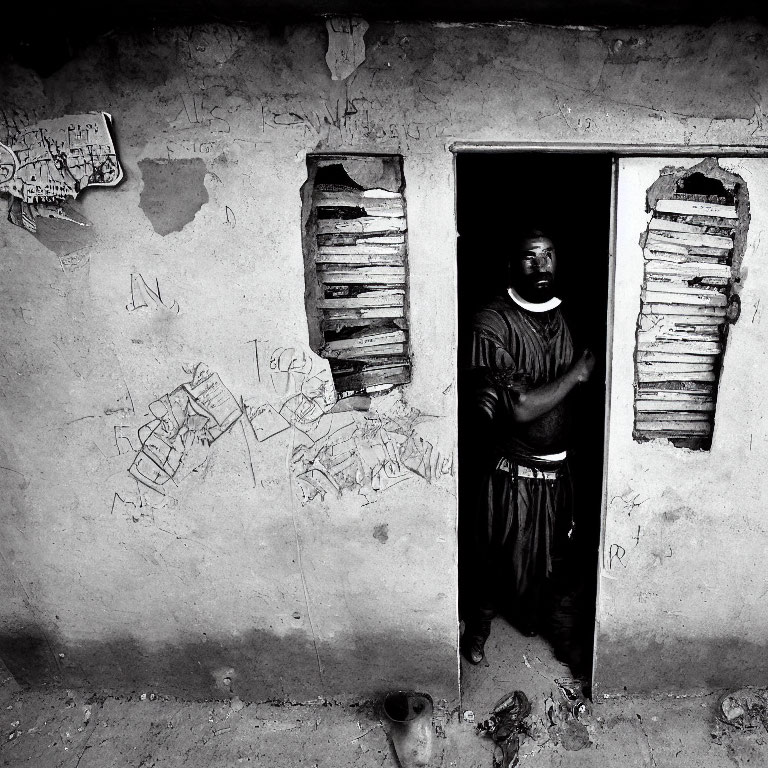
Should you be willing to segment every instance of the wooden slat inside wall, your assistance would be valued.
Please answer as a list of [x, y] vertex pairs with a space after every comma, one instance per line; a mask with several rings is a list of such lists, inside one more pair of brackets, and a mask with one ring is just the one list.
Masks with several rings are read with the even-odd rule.
[[736, 206], [721, 198], [702, 199], [699, 195], [672, 194], [656, 203], [644, 246], [644, 278], [637, 332], [634, 435], [638, 439], [668, 438], [690, 439], [708, 442], [713, 431], [717, 393], [717, 381], [724, 351], [724, 329], [731, 286], [734, 231], [738, 222]]
[[406, 238], [407, 224], [403, 194], [384, 189], [360, 189], [337, 184], [327, 185], [315, 183], [312, 195], [312, 214], [315, 219], [315, 262], [317, 281], [317, 306], [323, 343], [320, 353], [330, 360], [336, 388], [340, 393], [370, 391], [410, 381], [411, 367], [409, 355]]

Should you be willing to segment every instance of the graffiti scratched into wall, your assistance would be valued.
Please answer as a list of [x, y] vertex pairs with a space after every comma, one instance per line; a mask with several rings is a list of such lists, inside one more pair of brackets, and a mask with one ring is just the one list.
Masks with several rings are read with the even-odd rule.
[[374, 398], [368, 411], [354, 415], [349, 421], [310, 447], [302, 445], [296, 446], [291, 457], [292, 472], [301, 500], [306, 503], [318, 496], [323, 500], [328, 493], [339, 495], [346, 490], [362, 494], [369, 501], [380, 492], [409, 479], [419, 478], [429, 483], [454, 474], [453, 454], [444, 455], [428, 440], [418, 434], [418, 425], [434, 418], [423, 414], [403, 401], [400, 389]]
[[[436, 419], [405, 403], [401, 388], [394, 386], [379, 395], [358, 394], [338, 399], [329, 361], [302, 347], [280, 347], [270, 352], [268, 370], [271, 383], [276, 392], [287, 396], [278, 410], [267, 403], [245, 410], [257, 439], [266, 440], [293, 426], [294, 431], [290, 445], [290, 470], [295, 492], [302, 503], [350, 492], [363, 495], [369, 503], [379, 493], [401, 482], [416, 478], [432, 483], [455, 474], [453, 451], [442, 453], [434, 443], [419, 433], [419, 427]], [[256, 360], [267, 356], [258, 353], [259, 343], [255, 341]]]
[[[138, 431], [136, 452], [128, 473], [144, 488], [165, 496], [174, 492], [194, 472], [202, 474], [215, 447], [238, 423], [243, 437], [243, 461], [249, 465], [254, 487], [264, 487], [259, 457], [262, 444], [270, 442], [286, 456], [293, 491], [301, 504], [349, 493], [362, 495], [367, 505], [390, 488], [408, 480], [419, 480], [432, 484], [455, 475], [454, 451], [440, 451], [435, 440], [421, 433], [423, 427], [437, 420], [406, 403], [399, 387], [376, 396], [360, 395], [338, 399], [329, 363], [302, 345], [278, 346], [254, 340], [254, 391], [236, 397], [217, 374], [201, 362], [189, 371], [191, 379], [148, 405], [150, 418]], [[115, 427], [115, 439], [120, 453], [133, 451], [132, 435]], [[268, 361], [263, 371], [259, 359]]]
[[156, 277], [154, 288], [150, 288], [143, 277], [140, 273], [131, 274], [131, 297], [130, 302], [126, 305], [126, 309], [130, 312], [146, 308], [158, 310], [162, 310], [171, 314], [178, 314], [180, 310], [178, 303], [174, 301], [168, 302], [162, 298], [160, 288], [159, 282]]
[[153, 419], [139, 429], [138, 436], [142, 446], [128, 471], [140, 483], [163, 494], [168, 483], [178, 484], [185, 477], [205, 464], [212, 444], [232, 427], [243, 414], [240, 406], [215, 372], [211, 371], [202, 362], [195, 367], [192, 380], [153, 402], [149, 407]]

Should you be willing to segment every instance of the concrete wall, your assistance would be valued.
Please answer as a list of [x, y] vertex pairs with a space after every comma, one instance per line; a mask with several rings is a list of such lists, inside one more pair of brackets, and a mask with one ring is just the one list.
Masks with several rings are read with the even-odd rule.
[[[11, 124], [95, 109], [113, 114], [126, 180], [116, 189], [90, 190], [79, 198], [92, 230], [43, 221], [37, 237], [2, 222], [3, 448], [3, 657], [20, 678], [210, 694], [227, 674], [243, 698], [363, 697], [405, 683], [456, 699], [455, 477], [449, 465], [429, 482], [418, 476], [385, 490], [302, 503], [289, 459], [299, 437], [293, 429], [255, 445], [237, 425], [215, 442], [207, 463], [163, 499], [139, 492], [127, 474], [151, 402], [191, 379], [191, 366], [204, 361], [239, 400], [279, 403], [279, 393], [254, 365], [254, 338], [271, 350], [306, 342], [300, 196], [307, 151], [395, 152], [405, 156], [414, 377], [403, 393], [408, 406], [431, 416], [418, 427], [445, 458], [455, 446], [455, 241], [452, 141], [515, 141], [760, 143], [768, 132], [765, 33], [749, 24], [699, 29], [603, 31], [527, 27], [373, 24], [366, 34], [366, 61], [347, 81], [333, 82], [325, 62], [326, 30], [320, 22], [270, 37], [265, 30], [215, 26], [108, 36], [46, 79], [6, 62], [0, 80], [2, 115]], [[698, 637], [698, 622], [654, 637], [660, 612], [679, 591], [682, 570], [656, 569], [654, 595], [641, 613], [628, 608], [655, 562], [649, 555], [603, 592], [614, 607], [600, 616], [602, 681], [604, 690], [640, 687], [661, 646], [671, 650]], [[754, 514], [720, 546], [719, 506], [689, 513], [702, 551], [685, 559], [690, 590], [723, 612], [741, 600], [746, 609], [712, 632], [713, 639], [766, 629], [748, 611], [766, 585], [722, 580], [746, 536], [756, 551], [767, 535]], [[744, 510], [760, 496], [758, 476], [746, 491], [732, 486], [743, 450], [719, 454], [717, 475], [704, 471], [715, 458], [689, 460], [712, 498], [728, 497]], [[138, 274], [181, 307], [177, 315], [156, 306], [129, 312], [131, 274]], [[625, 465], [618, 455], [610, 467], [622, 478], [663, 462], [669, 450], [652, 444]], [[613, 365], [618, 385], [626, 388], [632, 358], [620, 354]], [[730, 351], [754, 352], [760, 337], [735, 334]], [[690, 655], [688, 682], [699, 685], [707, 658]], [[759, 671], [750, 646], [739, 646], [742, 669]], [[669, 503], [648, 509], [648, 526], [660, 526]], [[755, 373], [745, 383], [761, 387]]]
[[712, 447], [710, 451], [692, 451], [674, 447], [663, 440], [641, 443], [632, 440], [633, 404], [633, 358], [644, 261], [638, 239], [652, 215], [645, 210], [645, 193], [664, 167], [691, 167], [698, 159], [628, 158], [619, 166], [618, 223], [613, 340], [613, 368], [608, 447], [607, 509], [601, 578], [596, 679], [599, 689], [684, 691], [753, 684], [765, 679], [768, 669], [765, 641], [768, 611], [764, 600], [768, 586], [764, 562], [768, 531], [761, 499], [765, 486], [766, 433], [763, 421], [767, 396], [762, 381], [766, 344], [761, 308], [768, 286], [762, 251], [768, 224], [768, 162], [764, 159], [721, 159], [722, 167], [741, 176], [749, 192], [750, 222], [738, 292], [743, 306], [740, 318], [730, 329], [720, 382]]

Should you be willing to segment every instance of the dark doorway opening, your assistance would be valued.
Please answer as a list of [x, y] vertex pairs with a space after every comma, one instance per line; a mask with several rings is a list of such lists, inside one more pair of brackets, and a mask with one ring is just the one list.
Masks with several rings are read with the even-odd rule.
[[[590, 679], [601, 522], [604, 450], [606, 334], [611, 210], [612, 156], [607, 154], [526, 153], [526, 152], [470, 152], [456, 154], [458, 240], [458, 313], [459, 313], [459, 616], [466, 616], [468, 576], [475, 565], [468, 542], [471, 516], [477, 512], [474, 458], [480, 435], [467, 372], [475, 312], [506, 287], [505, 256], [523, 231], [535, 228], [547, 233], [554, 242], [557, 254], [557, 295], [562, 299], [561, 310], [571, 333], [576, 355], [586, 347], [595, 354], [596, 368], [589, 383], [571, 395], [571, 419], [568, 460], [575, 490], [575, 522], [567, 561], [552, 580], [554, 593], [549, 613], [562, 615], [542, 625], [540, 642], [545, 643], [573, 674]], [[498, 668], [512, 669], [528, 659], [521, 651], [521, 644], [508, 649], [508, 658], [487, 659]], [[518, 641], [501, 614], [493, 621], [492, 635], [504, 623], [506, 636], [513, 647]], [[483, 674], [479, 664], [477, 672], [462, 658], [462, 685], [466, 675]], [[494, 646], [494, 655], [504, 657], [507, 650], [497, 644]]]

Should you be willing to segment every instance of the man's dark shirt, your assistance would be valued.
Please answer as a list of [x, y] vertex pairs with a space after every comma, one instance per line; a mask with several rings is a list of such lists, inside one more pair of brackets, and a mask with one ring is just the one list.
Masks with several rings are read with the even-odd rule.
[[532, 312], [521, 307], [505, 293], [492, 301], [474, 316], [470, 364], [475, 378], [476, 406], [485, 411], [492, 424], [489, 447], [497, 454], [520, 460], [531, 460], [537, 455], [555, 453], [565, 450], [567, 435], [566, 405], [564, 401], [550, 411], [527, 423], [516, 422], [513, 417], [513, 399], [519, 394], [546, 384], [561, 376], [573, 363], [573, 346], [570, 334], [559, 308], [541, 312]]

